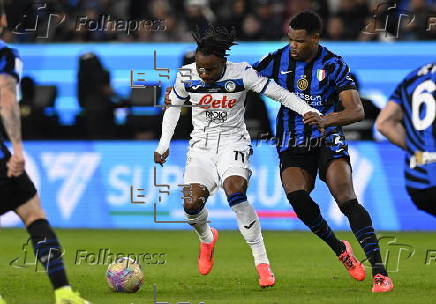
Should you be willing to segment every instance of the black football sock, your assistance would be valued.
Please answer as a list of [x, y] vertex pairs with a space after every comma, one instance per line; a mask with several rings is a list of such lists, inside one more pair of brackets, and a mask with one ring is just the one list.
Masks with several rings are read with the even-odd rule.
[[288, 199], [299, 219], [302, 220], [305, 225], [310, 228], [313, 233], [323, 240], [330, 246], [337, 256], [338, 256], [345, 251], [345, 245], [341, 241], [337, 239], [334, 233], [328, 225], [324, 218], [321, 215], [319, 207], [312, 199], [308, 193], [304, 190], [298, 190], [287, 194]]
[[46, 219], [38, 219], [31, 223], [27, 228], [27, 230], [31, 237], [35, 255], [44, 267], [54, 289], [69, 285], [66, 275], [62, 256], [64, 255], [61, 247], [54, 232]]
[[387, 272], [381, 258], [380, 249], [377, 238], [374, 231], [371, 218], [367, 210], [354, 199], [341, 204], [338, 204], [340, 209], [349, 221], [350, 227], [355, 236], [372, 266], [372, 272], [373, 276], [379, 273], [383, 275], [387, 276]]

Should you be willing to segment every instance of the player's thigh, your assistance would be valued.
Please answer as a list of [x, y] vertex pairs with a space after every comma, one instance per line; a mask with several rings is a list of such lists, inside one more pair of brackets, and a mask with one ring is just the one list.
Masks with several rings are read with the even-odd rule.
[[316, 177], [318, 168], [315, 151], [309, 151], [304, 147], [296, 147], [279, 153], [280, 163], [280, 172], [282, 185], [286, 193], [289, 193], [300, 190], [304, 190], [308, 192], [311, 192], [314, 186], [314, 182]]
[[28, 212], [23, 213], [21, 217], [25, 224], [30, 223], [34, 220], [45, 216], [39, 204], [37, 209], [34, 201], [37, 192], [33, 183], [26, 172], [17, 177], [7, 177], [6, 159], [0, 159], [0, 215], [6, 212], [25, 208]]
[[204, 194], [207, 190], [208, 195], [214, 191], [217, 186], [218, 180], [218, 175], [215, 163], [214, 156], [210, 153], [202, 151], [193, 150], [191, 149], [188, 153], [184, 173], [184, 184], [189, 185], [200, 185], [198, 186], [190, 186], [197, 193]]
[[314, 180], [316, 176], [309, 172], [305, 169], [300, 167], [288, 167], [281, 172], [281, 177], [282, 185], [286, 193], [289, 193], [300, 190], [304, 190], [310, 193], [313, 190]]
[[340, 204], [356, 198], [353, 186], [351, 165], [350, 164], [349, 159], [343, 158], [339, 158], [337, 159], [330, 160], [326, 169], [326, 182], [329, 189], [338, 204]]
[[22, 220], [26, 227], [27, 226], [29, 225], [36, 220], [41, 219], [45, 219], [46, 217], [45, 213], [41, 206], [40, 198], [36, 193], [32, 198], [25, 203], [19, 206], [15, 211], [19, 216]]
[[252, 173], [250, 167], [250, 157], [252, 153], [252, 149], [250, 145], [245, 143], [238, 143], [234, 144], [229, 144], [218, 153], [217, 166], [218, 174], [223, 188], [227, 195], [238, 192], [245, 192]]

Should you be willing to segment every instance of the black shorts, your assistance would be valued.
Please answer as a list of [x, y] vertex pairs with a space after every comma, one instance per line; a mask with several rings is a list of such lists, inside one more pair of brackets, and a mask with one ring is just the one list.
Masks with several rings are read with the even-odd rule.
[[0, 143], [0, 152], [3, 156], [0, 160], [0, 215], [10, 211], [16, 210], [19, 206], [25, 203], [35, 196], [37, 192], [34, 185], [29, 176], [25, 173], [17, 177], [8, 177], [6, 163], [10, 157], [10, 153], [4, 147], [3, 150]]
[[332, 134], [325, 137], [321, 137], [317, 139], [313, 138], [310, 140], [301, 140], [297, 142], [290, 140], [289, 143], [289, 148], [285, 151], [279, 152], [280, 164], [280, 171], [282, 172], [289, 167], [298, 167], [303, 169], [313, 176], [313, 181], [315, 181], [318, 170], [320, 179], [325, 182], [327, 169], [330, 162], [335, 159], [345, 159], [350, 165], [350, 159], [348, 151], [348, 146], [343, 135], [336, 134]]
[[418, 209], [425, 211], [435, 216], [436, 216], [436, 187], [433, 187], [425, 189], [415, 189], [407, 187], [406, 188], [408, 193], [415, 205], [416, 205]]

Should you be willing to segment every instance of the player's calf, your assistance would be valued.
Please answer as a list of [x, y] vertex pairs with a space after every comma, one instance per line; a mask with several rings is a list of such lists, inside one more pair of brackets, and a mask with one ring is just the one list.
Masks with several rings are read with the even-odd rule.
[[310, 228], [313, 233], [323, 240], [330, 246], [337, 256], [341, 255], [345, 250], [345, 245], [341, 241], [337, 239], [334, 233], [328, 225], [324, 218], [321, 215], [319, 207], [312, 199], [307, 191], [303, 190], [298, 190], [287, 194], [288, 199], [299, 219], [302, 220], [304, 224]]
[[259, 285], [262, 287], [267, 287], [275, 285], [275, 278], [270, 268], [269, 262], [261, 231], [260, 221], [254, 208], [247, 200], [246, 194], [241, 192], [231, 193], [227, 198], [229, 205], [236, 214], [238, 226], [240, 232], [251, 249], [254, 260], [259, 277]]
[[340, 209], [349, 221], [351, 229], [365, 253], [365, 254], [372, 266], [372, 272], [373, 276], [380, 274], [387, 276], [387, 272], [381, 258], [379, 244], [372, 225], [372, 221], [370, 216], [366, 209], [362, 205], [358, 203], [357, 199], [353, 199], [342, 203], [338, 203]]
[[35, 255], [40, 262], [44, 267], [54, 288], [55, 289], [69, 285], [64, 268], [63, 258], [63, 251], [54, 232], [46, 219], [39, 219], [27, 226], [27, 230], [31, 238]]

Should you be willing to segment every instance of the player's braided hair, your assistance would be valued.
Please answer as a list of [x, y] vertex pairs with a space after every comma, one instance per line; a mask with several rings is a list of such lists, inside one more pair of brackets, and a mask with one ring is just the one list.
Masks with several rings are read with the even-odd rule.
[[192, 32], [193, 37], [197, 44], [197, 51], [199, 51], [205, 55], [213, 55], [224, 58], [227, 56], [226, 51], [230, 49], [230, 47], [238, 43], [234, 43], [236, 35], [236, 31], [233, 26], [230, 30], [223, 26], [214, 26], [213, 24], [209, 24], [206, 28], [201, 28], [197, 26], [196, 30]]

